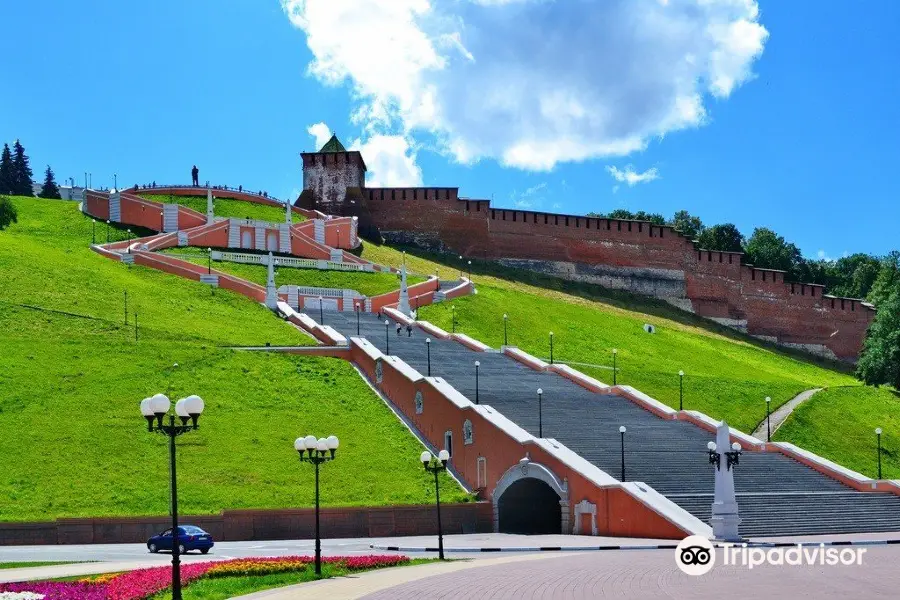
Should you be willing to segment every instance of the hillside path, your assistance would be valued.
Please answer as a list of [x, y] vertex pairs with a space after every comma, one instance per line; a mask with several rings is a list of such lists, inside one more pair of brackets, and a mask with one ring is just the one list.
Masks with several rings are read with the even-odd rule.
[[[824, 388], [814, 388], [800, 393], [795, 397], [781, 406], [774, 412], [770, 414], [771, 426], [771, 433], [774, 434], [796, 407], [809, 399]], [[767, 441], [767, 430], [766, 419], [763, 419], [755, 430], [752, 435], [760, 440]]]

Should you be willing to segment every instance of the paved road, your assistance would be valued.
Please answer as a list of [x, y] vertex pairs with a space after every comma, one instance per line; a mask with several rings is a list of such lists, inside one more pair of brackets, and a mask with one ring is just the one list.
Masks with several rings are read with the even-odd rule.
[[[810, 399], [813, 395], [822, 390], [822, 388], [816, 388], [802, 392], [786, 403], [781, 406], [769, 416], [771, 430], [771, 434], [774, 435], [776, 431], [799, 405]], [[768, 433], [767, 422], [764, 418], [759, 424], [752, 435], [758, 439], [766, 441]]]

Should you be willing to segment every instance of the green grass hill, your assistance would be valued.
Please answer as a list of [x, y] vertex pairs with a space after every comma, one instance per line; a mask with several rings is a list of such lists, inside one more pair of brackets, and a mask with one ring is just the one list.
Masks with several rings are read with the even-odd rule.
[[[282, 223], [285, 218], [285, 209], [267, 205], [228, 198], [216, 198], [214, 189], [214, 215], [220, 217], [247, 218]], [[161, 203], [171, 203], [183, 205], [205, 215], [207, 208], [207, 196], [184, 196], [161, 194], [152, 194], [140, 192], [139, 195], [145, 199]], [[301, 215], [293, 212], [292, 217], [295, 223], [307, 220]]]
[[[168, 512], [168, 457], [163, 436], [149, 434], [137, 408], [141, 398], [169, 389], [173, 398], [195, 392], [207, 400], [200, 430], [179, 439], [180, 506], [183, 514], [214, 513], [226, 508], [274, 508], [310, 506], [313, 502], [312, 469], [299, 463], [291, 445], [298, 435], [337, 435], [342, 440], [337, 460], [323, 468], [321, 497], [326, 506], [433, 502], [433, 484], [417, 460], [422, 447], [348, 364], [342, 360], [254, 353], [228, 349], [229, 345], [312, 344], [313, 340], [245, 297], [150, 269], [118, 263], [90, 251], [91, 222], [70, 202], [17, 197], [18, 222], [0, 234], [0, 521], [46, 520], [61, 517], [120, 515], [162, 515]], [[449, 501], [465, 500], [464, 492], [445, 477], [441, 494]], [[129, 322], [124, 324], [124, 292], [128, 291]], [[138, 311], [139, 341], [134, 340], [134, 310]], [[375, 462], [370, 451], [376, 445], [385, 450]]]

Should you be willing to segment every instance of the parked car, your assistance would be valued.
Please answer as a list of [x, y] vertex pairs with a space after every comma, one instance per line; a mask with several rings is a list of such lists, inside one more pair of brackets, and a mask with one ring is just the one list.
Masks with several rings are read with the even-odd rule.
[[[202, 554], [206, 554], [215, 545], [211, 535], [199, 527], [187, 525], [178, 528], [179, 553], [180, 555], [192, 550], [199, 550]], [[172, 529], [170, 528], [161, 533], [150, 538], [147, 542], [148, 549], [152, 554], [162, 550], [172, 551], [173, 547], [173, 540]]]

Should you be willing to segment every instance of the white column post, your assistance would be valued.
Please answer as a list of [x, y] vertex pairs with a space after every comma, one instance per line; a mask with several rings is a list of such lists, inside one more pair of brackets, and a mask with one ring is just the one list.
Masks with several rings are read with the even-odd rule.
[[719, 456], [718, 464], [715, 468], [715, 490], [711, 522], [715, 539], [734, 542], [743, 540], [737, 531], [741, 520], [738, 514], [738, 506], [736, 500], [734, 484], [734, 470], [737, 465], [730, 465], [726, 453], [731, 452], [729, 426], [723, 421], [717, 426], [715, 453]]
[[267, 307], [273, 310], [277, 308], [278, 298], [274, 275], [274, 265], [275, 261], [271, 252], [269, 252], [267, 262], [267, 278], [265, 303]]
[[208, 187], [207, 194], [207, 224], [213, 224], [214, 220], [214, 206], [213, 197], [210, 189]]
[[406, 269], [405, 264], [405, 251], [403, 255], [404, 259], [401, 269], [401, 285], [398, 306], [398, 311], [406, 315], [410, 315], [411, 310], [410, 307], [407, 283]]

